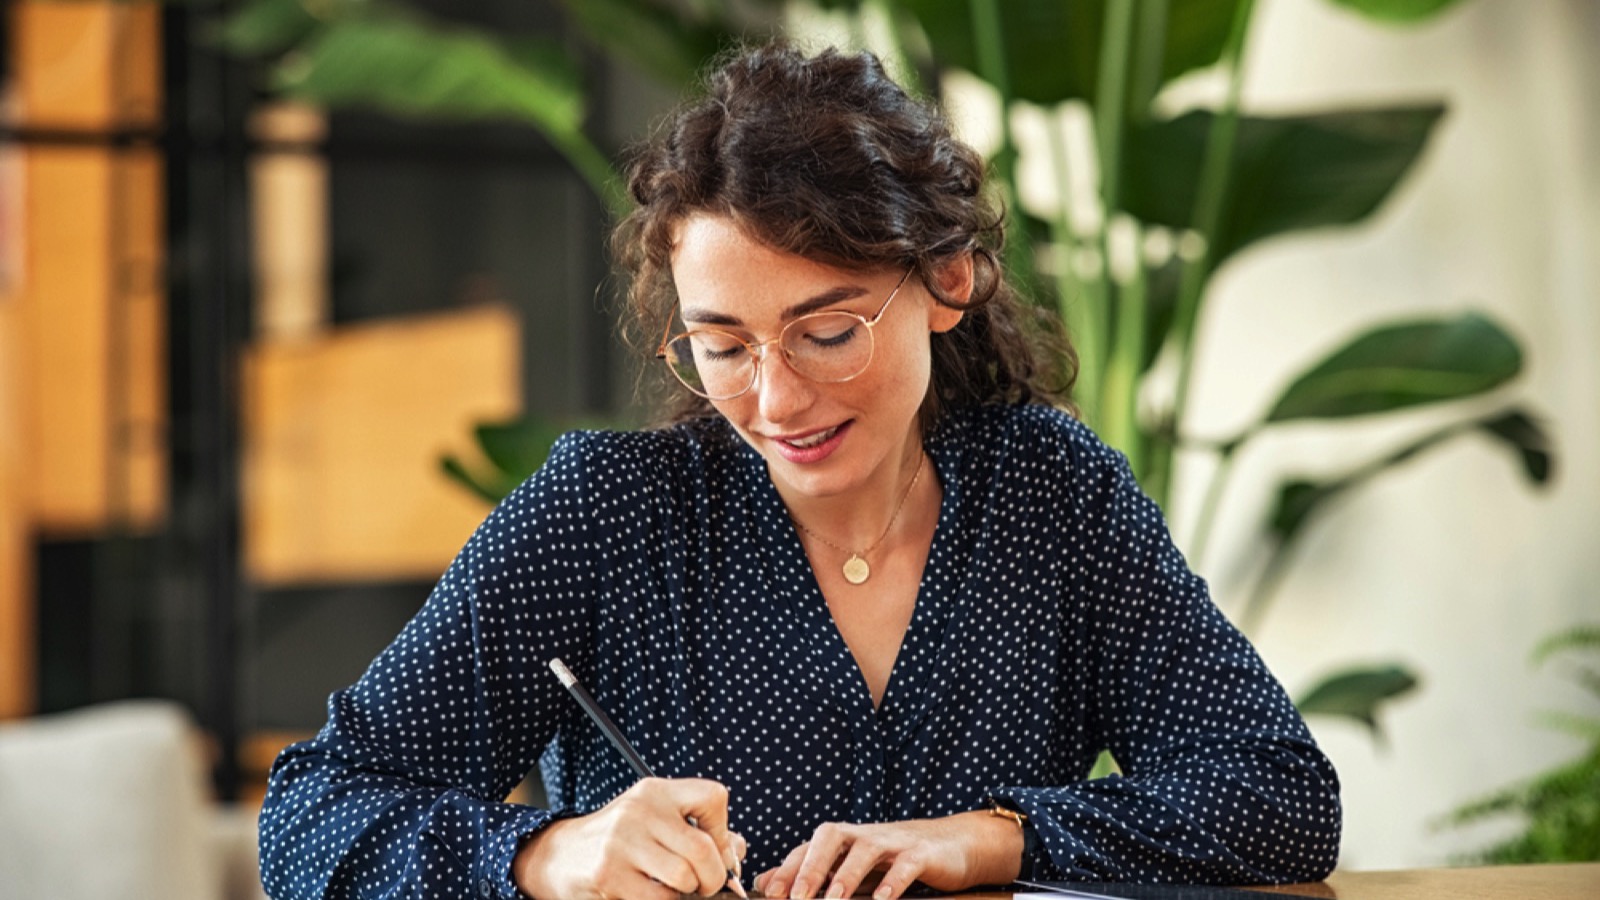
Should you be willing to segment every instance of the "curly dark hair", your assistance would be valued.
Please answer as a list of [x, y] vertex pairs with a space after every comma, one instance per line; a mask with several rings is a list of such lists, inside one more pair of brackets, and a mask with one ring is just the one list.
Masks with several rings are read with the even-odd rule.
[[[1002, 272], [1003, 215], [985, 187], [985, 161], [956, 137], [943, 113], [931, 102], [912, 97], [888, 76], [876, 55], [828, 50], [810, 57], [784, 42], [735, 51], [708, 74], [705, 95], [680, 109], [630, 159], [627, 187], [636, 206], [612, 233], [613, 254], [631, 279], [624, 327], [632, 343], [653, 353], [677, 302], [669, 264], [677, 225], [696, 211], [728, 216], [755, 239], [774, 248], [855, 272], [892, 267], [913, 269], [936, 301], [966, 313], [950, 332], [932, 334], [931, 382], [919, 416], [924, 435], [934, 430], [944, 412], [985, 403], [1049, 402], [1069, 407], [1077, 360], [1056, 316], [1020, 300]], [[963, 254], [972, 255], [974, 290], [965, 302], [944, 295], [935, 274]], [[679, 388], [665, 408], [668, 424], [714, 414], [710, 402]]]

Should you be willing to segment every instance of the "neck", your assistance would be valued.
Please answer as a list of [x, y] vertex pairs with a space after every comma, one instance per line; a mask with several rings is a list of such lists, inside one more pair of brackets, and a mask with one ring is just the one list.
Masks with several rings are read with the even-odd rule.
[[891, 541], [895, 532], [919, 517], [917, 513], [930, 495], [937, 497], [936, 479], [925, 469], [918, 476], [919, 468], [932, 466], [926, 461], [919, 434], [914, 433], [892, 461], [886, 463], [871, 484], [849, 494], [831, 497], [815, 497], [800, 495], [780, 483], [776, 486], [791, 516], [807, 531], [849, 551], [858, 552], [867, 550], [880, 540]]

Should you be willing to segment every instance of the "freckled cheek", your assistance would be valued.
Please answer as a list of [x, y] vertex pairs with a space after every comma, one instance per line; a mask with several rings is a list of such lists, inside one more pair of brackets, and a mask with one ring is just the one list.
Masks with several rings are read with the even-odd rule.
[[879, 348], [883, 352], [875, 357], [868, 371], [849, 385], [858, 389], [856, 395], [862, 402], [878, 405], [891, 404], [898, 407], [903, 406], [919, 407], [926, 389], [931, 362], [929, 349], [926, 344], [919, 346], [909, 342], [900, 342], [893, 346], [884, 345]]

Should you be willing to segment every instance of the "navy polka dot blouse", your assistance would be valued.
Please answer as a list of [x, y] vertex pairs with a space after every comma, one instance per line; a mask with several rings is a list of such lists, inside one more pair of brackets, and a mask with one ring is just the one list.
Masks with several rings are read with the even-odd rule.
[[[984, 407], [947, 418], [926, 446], [943, 488], [942, 510], [911, 623], [878, 709], [829, 615], [797, 536], [760, 459], [720, 419], [639, 433], [576, 432], [478, 528], [417, 615], [355, 685], [331, 695], [328, 722], [315, 739], [288, 748], [276, 762], [260, 822], [263, 882], [274, 897], [519, 897], [509, 875], [517, 844], [557, 816], [593, 811], [631, 785], [635, 776], [547, 669], [549, 658], [564, 658], [660, 775], [713, 777], [731, 789], [731, 825], [750, 841], [746, 872], [771, 868], [823, 822], [883, 822], [981, 809], [991, 797], [1028, 813], [1037, 839], [1023, 872], [1046, 879], [1235, 883], [1317, 880], [1334, 866], [1341, 820], [1336, 776], [1282, 690], [1245, 639], [1223, 618], [1171, 542], [1157, 507], [1140, 493], [1123, 459], [1064, 412], [1028, 405]], [[536, 764], [551, 796], [551, 811], [500, 802]], [[1085, 780], [1100, 749], [1112, 751], [1125, 775]]]

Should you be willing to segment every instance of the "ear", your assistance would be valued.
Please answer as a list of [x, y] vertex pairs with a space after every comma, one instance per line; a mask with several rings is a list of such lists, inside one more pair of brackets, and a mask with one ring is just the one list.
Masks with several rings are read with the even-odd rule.
[[[966, 253], [942, 265], [935, 271], [934, 276], [943, 295], [958, 303], [965, 303], [970, 299], [973, 289], [974, 270], [971, 254]], [[953, 308], [930, 297], [929, 314], [929, 327], [932, 332], [940, 333], [947, 332], [956, 327], [964, 316], [964, 310]]]

